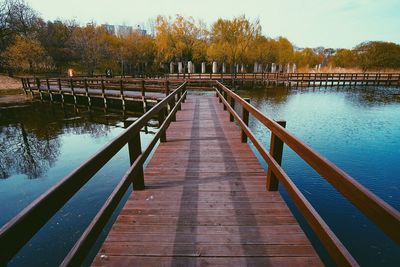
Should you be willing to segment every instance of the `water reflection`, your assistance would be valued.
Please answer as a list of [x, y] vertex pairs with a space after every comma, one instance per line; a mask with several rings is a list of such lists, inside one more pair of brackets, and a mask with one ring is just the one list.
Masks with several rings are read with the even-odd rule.
[[[0, 182], [0, 212], [0, 226], [4, 225], [39, 196], [88, 159], [124, 130], [124, 120], [129, 117], [140, 117], [142, 113], [134, 112], [130, 109], [123, 111], [119, 109], [110, 109], [106, 111], [102, 108], [67, 105], [35, 102], [24, 105], [14, 106], [0, 106], [0, 153], [2, 178]], [[7, 266], [58, 266], [113, 190], [129, 167], [129, 158], [128, 149], [125, 145], [121, 150], [102, 167], [65, 205], [17, 254]], [[154, 135], [141, 132], [142, 148], [146, 147]], [[110, 223], [105, 229], [95, 247], [98, 248], [111, 226]], [[121, 202], [113, 218], [118, 212], [131, 192], [131, 187]], [[157, 127], [147, 126], [148, 133], [157, 133]], [[156, 126], [155, 121], [151, 122]]]
[[72, 105], [65, 105], [33, 102], [29, 104], [18, 106], [6, 106], [0, 107], [0, 179], [5, 179], [15, 174], [24, 174], [29, 179], [35, 179], [44, 175], [48, 169], [52, 167], [60, 154], [60, 147], [63, 143], [60, 139], [60, 135], [68, 134], [79, 135], [88, 134], [94, 138], [105, 137], [110, 131], [111, 127], [115, 127], [121, 120], [120, 114], [98, 112], [84, 108], [78, 108]]
[[251, 97], [252, 103], [270, 103], [275, 106], [284, 105], [292, 95], [301, 94], [311, 94], [309, 93], [327, 94], [338, 93], [343, 95], [349, 101], [356, 105], [373, 106], [378, 106], [383, 104], [400, 103], [400, 89], [397, 87], [347, 87], [291, 87], [293, 88], [285, 87], [248, 88], [241, 88], [237, 91], [244, 97]]
[[22, 122], [9, 126], [2, 126], [0, 129], [0, 178], [3, 179], [7, 178], [14, 173], [21, 173], [26, 175], [30, 179], [34, 179], [41, 176], [46, 170], [54, 164], [55, 160], [59, 154], [60, 140], [56, 137], [52, 138], [48, 131], [44, 129], [43, 133], [44, 137], [37, 135]]
[[353, 103], [367, 106], [371, 107], [386, 104], [391, 104], [400, 103], [400, 89], [393, 87], [368, 87], [366, 88], [359, 88], [355, 90], [351, 88], [346, 90], [346, 96], [348, 96], [348, 100], [353, 102]]

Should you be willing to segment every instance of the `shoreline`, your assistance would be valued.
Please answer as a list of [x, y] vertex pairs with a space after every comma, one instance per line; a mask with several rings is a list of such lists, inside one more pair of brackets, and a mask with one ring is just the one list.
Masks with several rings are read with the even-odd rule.
[[24, 93], [21, 83], [18, 79], [12, 78], [4, 75], [0, 75], [0, 104], [4, 104], [15, 103], [30, 101], [32, 98]]

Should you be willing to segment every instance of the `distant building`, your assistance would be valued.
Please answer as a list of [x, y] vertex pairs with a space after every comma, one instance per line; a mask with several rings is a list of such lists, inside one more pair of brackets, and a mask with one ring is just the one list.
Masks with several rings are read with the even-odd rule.
[[111, 34], [113, 34], [117, 36], [125, 36], [131, 34], [132, 32], [136, 32], [142, 35], [146, 35], [147, 33], [147, 31], [143, 29], [138, 25], [136, 29], [135, 30], [132, 26], [120, 25], [103, 24], [102, 26]]
[[116, 34], [115, 30], [115, 26], [113, 25], [105, 24], [101, 25], [105, 28], [108, 33], [116, 35], [114, 34]]

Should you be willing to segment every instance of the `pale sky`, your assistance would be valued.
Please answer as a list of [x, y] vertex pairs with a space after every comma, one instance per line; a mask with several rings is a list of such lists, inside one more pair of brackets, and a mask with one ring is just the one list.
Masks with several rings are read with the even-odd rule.
[[149, 19], [154, 18], [158, 15], [172, 15], [179, 14], [200, 19], [210, 24], [220, 18], [230, 18], [244, 14], [251, 20], [259, 18], [265, 35], [271, 37], [283, 36], [288, 38], [292, 43], [300, 47], [314, 47], [321, 46], [338, 48], [343, 47], [350, 48], [364, 41], [388, 41], [400, 43], [400, 0], [262, 0], [140, 0], [36, 0], [26, 0], [44, 19], [51, 20], [60, 19], [65, 20], [74, 19], [83, 24], [93, 21], [99, 24], [107, 23], [112, 24], [139, 25], [146, 25]]

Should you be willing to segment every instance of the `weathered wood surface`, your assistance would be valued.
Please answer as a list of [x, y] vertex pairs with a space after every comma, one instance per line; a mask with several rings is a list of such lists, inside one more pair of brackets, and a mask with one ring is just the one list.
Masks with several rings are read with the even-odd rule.
[[241, 131], [235, 124], [230, 122], [228, 113], [223, 111], [222, 106], [215, 97], [189, 96], [181, 111], [177, 113], [177, 120], [167, 129], [167, 142], [160, 144], [145, 171], [146, 190], [133, 192], [117, 219], [100, 250], [93, 262], [93, 266], [264, 266], [318, 266], [322, 264], [314, 249], [278, 192], [268, 192], [265, 188], [265, 173], [249, 146], [241, 141]]

